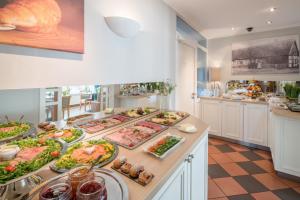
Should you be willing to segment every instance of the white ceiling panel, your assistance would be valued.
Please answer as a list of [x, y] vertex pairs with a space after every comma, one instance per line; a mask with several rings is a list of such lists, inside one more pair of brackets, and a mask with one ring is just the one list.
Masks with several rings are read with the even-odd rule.
[[[254, 27], [254, 32], [259, 32], [289, 27], [300, 26], [300, 0], [164, 0], [167, 4], [177, 11], [177, 13], [190, 23], [205, 36], [210, 39], [215, 38], [224, 37], [242, 34], [247, 34], [246, 27]], [[275, 12], [270, 12], [269, 10], [272, 6], [277, 8]], [[268, 20], [272, 21], [272, 24], [267, 24]]]

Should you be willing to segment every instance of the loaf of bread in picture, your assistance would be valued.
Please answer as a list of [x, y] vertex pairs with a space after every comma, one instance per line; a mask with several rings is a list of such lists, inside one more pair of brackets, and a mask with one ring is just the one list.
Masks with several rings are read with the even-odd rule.
[[27, 32], [42, 33], [50, 33], [55, 31], [58, 25], [61, 21], [62, 16], [60, 7], [55, 0], [10, 0], [4, 7], [0, 8], [0, 25], [4, 26], [7, 25], [16, 27], [16, 30]]

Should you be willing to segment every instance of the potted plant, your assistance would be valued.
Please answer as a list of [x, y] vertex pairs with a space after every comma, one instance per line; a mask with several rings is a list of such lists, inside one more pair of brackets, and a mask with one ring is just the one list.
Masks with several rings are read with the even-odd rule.
[[64, 96], [70, 96], [70, 89], [71, 91], [70, 87], [67, 87], [63, 89], [62, 94]]
[[160, 109], [164, 109], [163, 108], [167, 109], [169, 106], [169, 96], [172, 92], [175, 89], [176, 85], [172, 83], [168, 78], [165, 82], [161, 82], [157, 83], [157, 86], [158, 94], [160, 98]]

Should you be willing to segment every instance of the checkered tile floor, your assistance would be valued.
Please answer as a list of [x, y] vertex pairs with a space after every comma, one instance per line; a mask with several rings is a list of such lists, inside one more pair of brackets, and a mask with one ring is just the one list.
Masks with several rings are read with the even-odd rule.
[[269, 152], [254, 149], [250, 149], [246, 147], [216, 139], [210, 138], [209, 141], [209, 175], [208, 196], [209, 200], [290, 200], [300, 200], [300, 184], [277, 176], [274, 170], [271, 156]]

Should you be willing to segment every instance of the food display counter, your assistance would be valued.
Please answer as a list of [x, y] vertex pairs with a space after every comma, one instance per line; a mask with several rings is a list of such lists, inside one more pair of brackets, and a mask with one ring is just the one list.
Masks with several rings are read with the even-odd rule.
[[300, 178], [300, 162], [298, 153], [300, 150], [299, 142], [300, 138], [299, 130], [300, 128], [300, 112], [293, 112], [279, 107], [271, 106], [270, 110], [269, 139], [269, 144], [272, 154], [272, 158], [274, 163], [274, 167], [277, 172], [283, 176], [294, 179], [298, 181]]
[[[193, 116], [188, 116], [176, 124], [176, 126], [168, 126], [153, 137], [151, 137], [140, 145], [133, 149], [129, 149], [118, 145], [118, 155], [113, 159], [119, 159], [126, 156], [128, 162], [138, 165], [143, 166], [149, 173], [153, 174], [153, 178], [149, 184], [143, 186], [130, 178], [112, 169], [114, 162], [111, 162], [100, 169], [99, 173], [105, 173], [108, 171], [114, 175], [125, 188], [123, 192], [129, 193], [121, 198], [124, 199], [136, 200], [165, 199], [180, 199], [203, 200], [207, 199], [207, 170], [208, 164], [207, 159], [208, 135], [208, 125], [197, 118]], [[146, 147], [157, 142], [159, 138], [171, 134], [184, 139], [181, 143], [164, 157], [160, 158], [152, 155], [145, 151]], [[147, 115], [132, 119], [121, 124], [102, 131], [97, 132], [92, 134], [86, 133], [83, 141], [99, 140], [121, 129], [132, 126], [141, 121], [145, 122], [158, 114], [159, 110]], [[32, 189], [27, 197], [35, 193], [50, 181], [66, 175], [55, 172], [48, 167], [50, 166], [45, 166], [35, 175], [44, 181]], [[187, 124], [193, 124], [196, 128], [192, 133], [188, 133], [178, 130], [178, 125]], [[63, 127], [67, 124], [63, 122], [56, 122], [57, 127]], [[108, 199], [113, 199], [113, 193], [107, 192]], [[97, 118], [106, 116], [102, 114], [97, 114]], [[37, 196], [31, 199], [39, 199]]]

